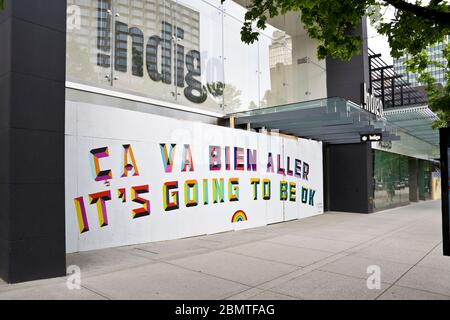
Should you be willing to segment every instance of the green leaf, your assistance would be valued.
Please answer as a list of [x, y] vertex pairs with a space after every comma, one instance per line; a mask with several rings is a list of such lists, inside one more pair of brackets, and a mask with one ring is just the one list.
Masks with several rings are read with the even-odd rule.
[[[445, 77], [447, 84], [444, 88], [440, 87], [432, 76], [425, 71], [428, 65], [433, 64], [442, 68], [442, 65], [428, 59], [425, 49], [429, 46], [442, 41], [446, 35], [450, 35], [450, 8], [449, 1], [418, 1], [364, 0], [248, 0], [248, 9], [241, 32], [241, 38], [243, 42], [250, 44], [258, 40], [259, 36], [259, 30], [264, 30], [269, 19], [290, 11], [299, 12], [301, 17], [298, 23], [302, 23], [310, 38], [317, 40], [317, 56], [321, 59], [328, 57], [344, 60], [349, 60], [354, 55], [360, 53], [362, 40], [359, 36], [350, 32], [360, 26], [363, 16], [367, 16], [379, 33], [387, 37], [393, 58], [398, 58], [407, 53], [412, 57], [407, 66], [411, 72], [418, 73], [420, 82], [425, 84], [430, 107], [436, 112], [440, 119], [434, 126], [439, 127], [450, 122], [450, 46], [444, 49], [444, 54], [447, 60]], [[394, 18], [390, 20], [383, 19], [383, 13], [387, 11], [390, 2], [395, 8]]]

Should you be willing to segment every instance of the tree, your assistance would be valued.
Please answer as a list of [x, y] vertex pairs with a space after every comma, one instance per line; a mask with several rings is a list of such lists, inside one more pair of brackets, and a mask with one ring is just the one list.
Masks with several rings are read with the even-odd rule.
[[240, 98], [242, 94], [242, 91], [238, 89], [238, 88], [231, 84], [225, 84], [224, 91], [223, 90], [224, 105], [224, 109], [228, 111], [229, 112], [235, 112], [239, 111], [242, 106], [242, 102]]
[[[212, 82], [207, 84], [205, 89], [207, 91], [217, 104], [221, 105], [221, 107], [225, 109], [229, 112], [234, 111], [238, 111], [242, 104], [240, 98], [242, 91], [237, 88], [231, 84], [226, 84], [221, 81]], [[249, 107], [252, 108], [252, 106]]]
[[[242, 42], [251, 43], [258, 40], [260, 30], [264, 30], [268, 19], [292, 11], [301, 13], [300, 19], [309, 35], [318, 42], [317, 54], [319, 58], [323, 59], [328, 56], [348, 61], [355, 54], [360, 53], [362, 40], [359, 35], [355, 35], [351, 31], [360, 25], [363, 16], [367, 16], [380, 34], [387, 36], [392, 57], [397, 58], [407, 54], [413, 57], [408, 63], [408, 70], [418, 72], [426, 86], [431, 108], [438, 114], [445, 123], [450, 119], [450, 112], [447, 102], [450, 102], [450, 88], [439, 89], [426, 73], [426, 66], [435, 62], [426, 60], [424, 52], [426, 47], [442, 41], [445, 35], [450, 35], [450, 8], [449, 1], [441, 0], [431, 0], [427, 1], [417, 0], [408, 1], [404, 0], [250, 0], [241, 33]], [[394, 18], [388, 20], [384, 18], [382, 13], [386, 11], [389, 7], [394, 9]], [[447, 77], [450, 81], [450, 70], [447, 68]], [[449, 57], [449, 47], [445, 53]]]
[[[418, 75], [417, 81], [425, 85], [428, 98], [429, 106], [438, 115], [439, 119], [432, 124], [434, 129], [447, 126], [450, 122], [450, 42], [443, 48], [443, 56], [447, 62], [444, 64], [438, 61], [430, 60], [425, 50], [424, 50], [407, 60], [407, 68], [408, 72], [417, 73]], [[434, 65], [439, 68], [444, 68], [446, 71], [444, 76], [446, 82], [444, 86], [440, 84], [436, 83], [436, 79], [426, 70], [430, 65]]]
[[[317, 55], [322, 59], [327, 56], [348, 60], [359, 51], [362, 39], [358, 35], [354, 35], [350, 31], [360, 25], [362, 16], [367, 16], [372, 19], [380, 33], [387, 36], [392, 52], [393, 57], [399, 57], [406, 51], [412, 54], [418, 53], [428, 45], [442, 39], [444, 35], [450, 33], [450, 8], [448, 1], [438, 0], [430, 0], [428, 5], [423, 5], [421, 0], [411, 3], [404, 0], [250, 0], [244, 23], [241, 32], [241, 38], [246, 43], [252, 43], [258, 39], [259, 35], [258, 29], [265, 30], [267, 18], [272, 18], [290, 11], [297, 11], [301, 13], [301, 19], [310, 37], [318, 41]], [[390, 6], [395, 9], [395, 17], [390, 21], [384, 21], [381, 12]]]
[[0, 0], [0, 10], [3, 10], [4, 8], [4, 0]]

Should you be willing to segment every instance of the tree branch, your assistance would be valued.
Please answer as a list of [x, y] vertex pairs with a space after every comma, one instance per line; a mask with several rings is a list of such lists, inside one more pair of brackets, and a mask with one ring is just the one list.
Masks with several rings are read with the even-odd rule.
[[437, 5], [443, 1], [444, 0], [431, 0], [429, 4], [430, 7]]
[[[391, 5], [397, 9], [401, 11], [408, 12], [426, 20], [434, 21], [440, 24], [445, 25], [450, 25], [450, 12], [446, 12], [432, 7], [432, 6], [425, 7], [411, 3], [409, 3], [403, 0], [383, 0], [387, 3]], [[434, 5], [442, 1], [433, 1]]]

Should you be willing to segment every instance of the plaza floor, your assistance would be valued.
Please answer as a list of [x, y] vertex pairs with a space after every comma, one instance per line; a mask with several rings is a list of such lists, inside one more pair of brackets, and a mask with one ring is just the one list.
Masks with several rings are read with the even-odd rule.
[[[259, 299], [443, 299], [450, 300], [450, 257], [442, 256], [441, 214], [439, 201], [428, 201], [370, 215], [330, 212], [320, 216], [248, 230], [185, 239], [72, 254], [67, 255], [67, 265], [78, 265], [81, 269], [81, 290], [68, 290], [66, 277], [11, 285], [0, 283], [0, 299]], [[367, 280], [370, 275], [367, 271], [369, 266], [379, 267], [381, 287], [368, 289]]]

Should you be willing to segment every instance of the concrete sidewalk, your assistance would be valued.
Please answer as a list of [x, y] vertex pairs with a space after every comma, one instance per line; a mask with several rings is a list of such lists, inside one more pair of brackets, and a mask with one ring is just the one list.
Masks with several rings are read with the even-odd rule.
[[[450, 257], [442, 257], [440, 201], [421, 203], [370, 215], [343, 213], [330, 213], [306, 219], [249, 230], [171, 241], [67, 255], [67, 265], [79, 265], [82, 272], [82, 290], [67, 290], [66, 277], [14, 285], [0, 284], [0, 299], [445, 299], [450, 300]], [[367, 286], [367, 266], [375, 265], [381, 268], [381, 289], [369, 290]]]

